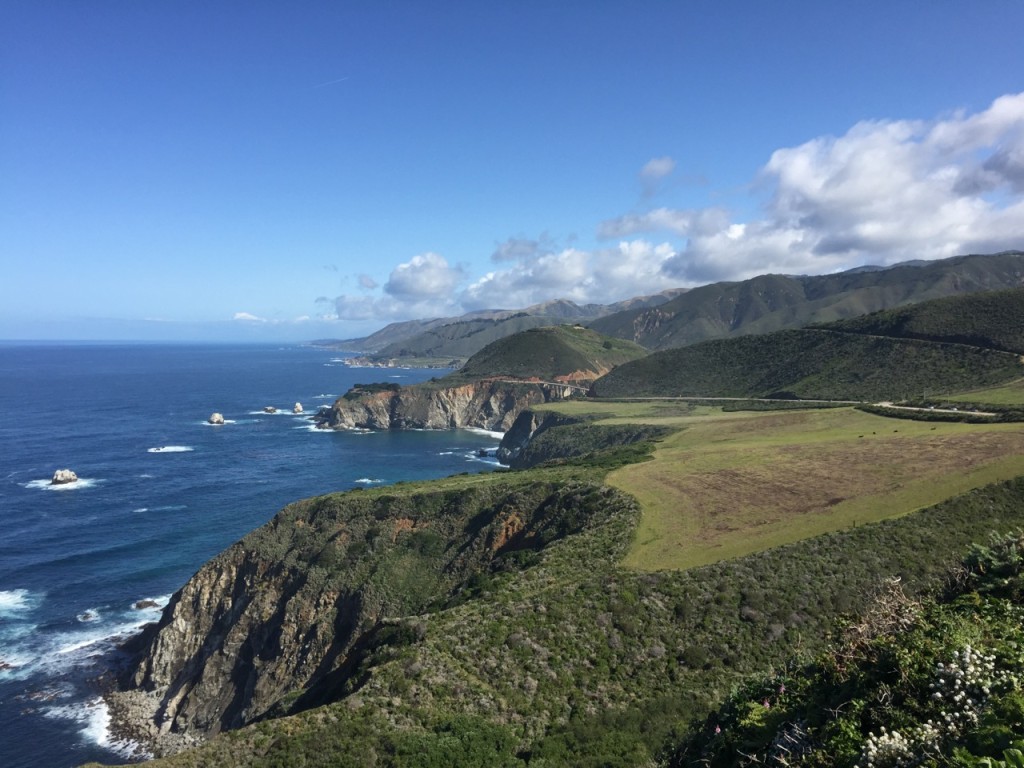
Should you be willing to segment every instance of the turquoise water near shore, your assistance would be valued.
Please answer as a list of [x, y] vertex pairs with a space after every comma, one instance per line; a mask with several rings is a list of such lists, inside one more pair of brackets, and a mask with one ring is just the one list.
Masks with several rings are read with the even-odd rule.
[[[124, 761], [132, 746], [112, 742], [95, 680], [117, 660], [116, 644], [156, 617], [168, 599], [204, 562], [294, 500], [331, 491], [495, 469], [495, 461], [478, 455], [479, 448], [496, 448], [496, 435], [462, 430], [370, 433], [316, 431], [308, 417], [355, 384], [382, 381], [408, 384], [444, 374], [439, 371], [349, 368], [330, 350], [299, 346], [265, 346], [0, 343], [0, 652], [0, 765], [10, 768], [61, 768], [89, 761]], [[49, 484], [54, 470], [72, 468], [81, 479], [70, 487]], [[214, 427], [205, 421], [216, 410], [228, 423]], [[304, 406], [302, 416], [290, 412], [297, 401]]]

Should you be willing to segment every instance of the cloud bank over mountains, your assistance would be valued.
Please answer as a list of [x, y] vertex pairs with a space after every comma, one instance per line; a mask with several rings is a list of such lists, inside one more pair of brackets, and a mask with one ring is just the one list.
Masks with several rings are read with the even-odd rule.
[[[490, 258], [495, 269], [477, 277], [437, 253], [422, 253], [395, 267], [385, 285], [378, 287], [372, 279], [360, 279], [361, 293], [328, 300], [330, 314], [344, 321], [378, 321], [457, 315], [474, 309], [523, 307], [557, 297], [585, 302], [609, 303], [632, 296], [723, 280], [741, 280], [763, 273], [820, 274], [868, 264], [888, 265], [901, 261], [1024, 248], [1024, 93], [1000, 96], [987, 109], [973, 114], [958, 112], [929, 121], [875, 120], [859, 122], [841, 136], [820, 136], [797, 146], [777, 149], [752, 179], [752, 189], [763, 198], [757, 215], [743, 220], [722, 206], [685, 209], [661, 206], [604, 220], [596, 225], [597, 248], [562, 245], [552, 236], [510, 238], [498, 246]], [[638, 171], [644, 201], [663, 191], [678, 167], [672, 157], [655, 157]]]

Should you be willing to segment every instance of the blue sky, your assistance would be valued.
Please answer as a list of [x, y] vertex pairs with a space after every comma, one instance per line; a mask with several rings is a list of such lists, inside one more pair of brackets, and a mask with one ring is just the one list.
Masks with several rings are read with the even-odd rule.
[[516, 308], [556, 297], [598, 302], [767, 272], [820, 273], [861, 265], [1024, 247], [1024, 81], [1018, 48], [1024, 5], [1016, 2], [500, 2], [173, 2], [168, 1], [4, 2], [0, 49], [0, 338], [295, 340], [363, 335], [397, 319], [456, 315], [479, 308]]

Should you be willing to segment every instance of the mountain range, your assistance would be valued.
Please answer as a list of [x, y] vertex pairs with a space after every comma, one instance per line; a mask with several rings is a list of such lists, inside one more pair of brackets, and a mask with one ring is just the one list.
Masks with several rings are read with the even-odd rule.
[[958, 256], [936, 261], [912, 261], [887, 267], [865, 266], [829, 275], [763, 275], [741, 281], [714, 283], [687, 290], [682, 288], [605, 305], [578, 305], [562, 298], [518, 310], [486, 310], [455, 317], [393, 323], [364, 338], [316, 343], [364, 355], [368, 362], [453, 363], [457, 365], [496, 340], [527, 329], [569, 322], [583, 324], [605, 335], [633, 341], [653, 351], [680, 347], [712, 339], [763, 333], [850, 318], [876, 311], [958, 294], [1011, 288], [1024, 284], [1024, 251], [1011, 251], [994, 254]]

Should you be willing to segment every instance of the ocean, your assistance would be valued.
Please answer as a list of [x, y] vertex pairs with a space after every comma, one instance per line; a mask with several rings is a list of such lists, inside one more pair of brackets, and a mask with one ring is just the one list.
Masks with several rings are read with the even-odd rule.
[[[156, 618], [171, 595], [208, 559], [271, 517], [288, 502], [327, 492], [495, 469], [495, 460], [477, 455], [480, 448], [495, 449], [500, 435], [462, 430], [364, 433], [315, 430], [308, 417], [356, 384], [385, 381], [408, 385], [445, 373], [434, 370], [349, 368], [330, 350], [304, 346], [254, 346], [145, 344], [37, 344], [0, 342], [0, 632], [0, 766], [7, 768], [62, 768], [90, 761], [124, 762], [132, 747], [113, 740], [95, 680], [117, 661], [116, 645]], [[50, 485], [54, 471], [71, 468], [81, 478], [71, 486]], [[213, 427], [205, 421], [214, 412], [223, 413], [226, 424]], [[296, 401], [304, 406], [302, 416], [291, 413]]]

